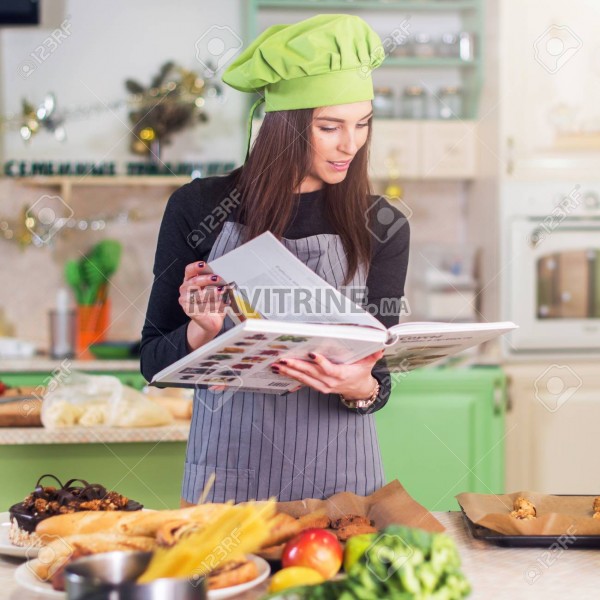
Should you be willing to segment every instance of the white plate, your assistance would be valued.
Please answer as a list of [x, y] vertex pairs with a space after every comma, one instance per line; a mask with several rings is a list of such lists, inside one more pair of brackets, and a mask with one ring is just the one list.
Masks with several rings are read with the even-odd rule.
[[39, 594], [49, 598], [54, 598], [63, 600], [67, 597], [65, 592], [57, 591], [53, 589], [51, 583], [42, 581], [35, 575], [32, 568], [37, 561], [37, 559], [35, 559], [20, 565], [15, 571], [14, 576], [17, 583], [28, 590]]
[[9, 540], [10, 518], [9, 512], [0, 512], [0, 554], [27, 559], [31, 559], [37, 556], [39, 549], [37, 548], [21, 547], [13, 545]]
[[[66, 599], [66, 593], [54, 590], [50, 582], [44, 582], [38, 579], [33, 570], [35, 564], [38, 560], [36, 559], [23, 564], [18, 567], [15, 572], [15, 579], [18, 584], [27, 589], [50, 598], [54, 598], [62, 600]], [[258, 569], [259, 573], [258, 577], [253, 580], [246, 583], [217, 590], [209, 591], [207, 595], [208, 600], [222, 600], [233, 597], [246, 591], [258, 585], [268, 578], [270, 574], [270, 566], [266, 560], [254, 555], [248, 555], [248, 558], [254, 562]]]

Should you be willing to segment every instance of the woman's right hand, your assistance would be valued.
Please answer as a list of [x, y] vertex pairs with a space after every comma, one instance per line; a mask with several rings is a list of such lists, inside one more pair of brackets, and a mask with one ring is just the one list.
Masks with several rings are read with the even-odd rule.
[[195, 262], [187, 265], [185, 269], [184, 280], [179, 289], [180, 295], [178, 300], [184, 311], [191, 320], [188, 330], [188, 344], [192, 350], [211, 340], [218, 334], [222, 327], [225, 316], [225, 308], [228, 304], [223, 297], [226, 291], [226, 281], [214, 273], [209, 265], [204, 262]]

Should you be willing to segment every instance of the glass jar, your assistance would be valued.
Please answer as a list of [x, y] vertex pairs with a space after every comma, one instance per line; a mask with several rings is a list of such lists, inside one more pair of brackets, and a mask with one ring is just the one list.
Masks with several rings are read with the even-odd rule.
[[374, 89], [373, 108], [373, 113], [375, 117], [382, 118], [394, 118], [394, 94], [391, 88], [387, 87], [379, 87]]
[[457, 34], [451, 33], [444, 33], [441, 37], [439, 41], [438, 48], [438, 52], [439, 56], [443, 57], [452, 58], [457, 58], [459, 55], [459, 38]]
[[402, 101], [402, 112], [403, 118], [410, 119], [423, 119], [427, 118], [427, 97], [424, 89], [419, 86], [408, 86], [404, 91]]
[[414, 56], [421, 58], [432, 58], [435, 54], [435, 49], [434, 44], [431, 37], [428, 33], [419, 33], [414, 36], [413, 43], [413, 50]]
[[393, 39], [393, 47], [390, 53], [391, 56], [398, 57], [404, 57], [411, 56], [412, 52], [412, 43], [408, 35], [404, 35], [402, 36], [398, 36]]
[[462, 115], [462, 94], [460, 88], [453, 86], [446, 86], [439, 89], [437, 97], [438, 105], [438, 116], [442, 119], [459, 119]]

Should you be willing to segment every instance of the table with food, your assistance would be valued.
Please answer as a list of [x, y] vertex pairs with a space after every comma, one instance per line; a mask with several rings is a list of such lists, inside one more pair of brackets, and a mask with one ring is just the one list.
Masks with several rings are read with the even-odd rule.
[[277, 503], [274, 499], [236, 504], [200, 502], [193, 507], [157, 511], [104, 486], [81, 479], [61, 480], [49, 473], [35, 481], [31, 492], [0, 515], [0, 597], [12, 600], [43, 599], [190, 598], [291, 599], [360, 599], [561, 598], [598, 598], [600, 577], [600, 527], [600, 497], [564, 497], [522, 492], [504, 495], [459, 494], [461, 512], [431, 513], [413, 499], [396, 480], [366, 497], [344, 491], [329, 498]]

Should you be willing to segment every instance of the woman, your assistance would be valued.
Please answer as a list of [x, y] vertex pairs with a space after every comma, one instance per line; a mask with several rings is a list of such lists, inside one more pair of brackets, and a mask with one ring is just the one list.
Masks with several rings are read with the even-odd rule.
[[[223, 279], [209, 267], [212, 260], [269, 229], [295, 255], [331, 285], [366, 288], [367, 300], [375, 315], [388, 327], [398, 322], [398, 314], [379, 314], [382, 306], [402, 298], [408, 258], [409, 229], [402, 214], [381, 198], [371, 196], [367, 174], [368, 152], [371, 129], [373, 88], [370, 71], [381, 63], [383, 54], [379, 38], [361, 18], [343, 15], [321, 15], [290, 26], [274, 26], [262, 34], [226, 71], [222, 79], [237, 89], [264, 93], [266, 116], [245, 165], [227, 176], [198, 179], [176, 191], [169, 200], [161, 225], [154, 267], [155, 277], [142, 336], [141, 367], [146, 379], [233, 326], [224, 315]], [[335, 365], [319, 354], [307, 360], [279, 360], [273, 369], [300, 382], [297, 390], [284, 396], [237, 392], [226, 403], [220, 402], [222, 391], [197, 389], [185, 465], [182, 504], [196, 503], [212, 473], [217, 476], [207, 498], [212, 501], [263, 499], [275, 495], [280, 501], [326, 497], [343, 490], [368, 495], [385, 483], [372, 413], [386, 404], [391, 386], [381, 351], [351, 365]]]

